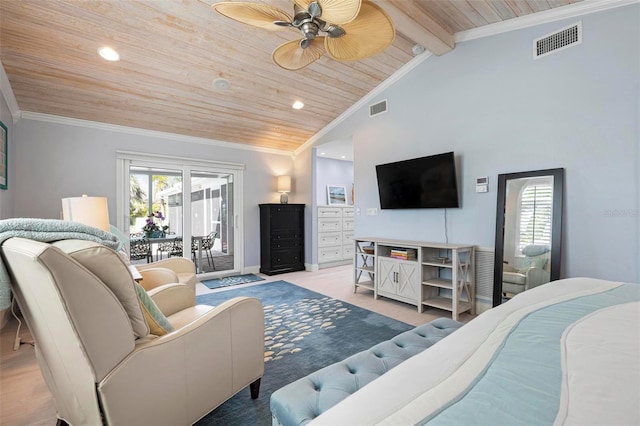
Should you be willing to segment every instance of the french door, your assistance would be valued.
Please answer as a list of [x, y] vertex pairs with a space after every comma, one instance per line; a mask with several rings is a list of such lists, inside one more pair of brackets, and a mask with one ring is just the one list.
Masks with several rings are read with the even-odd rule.
[[151, 256], [131, 262], [154, 261], [173, 256], [180, 256], [192, 260], [201, 279], [242, 272], [244, 265], [243, 251], [242, 212], [242, 181], [244, 165], [118, 151], [118, 178], [117, 227], [131, 237], [132, 246], [142, 240], [150, 246]]

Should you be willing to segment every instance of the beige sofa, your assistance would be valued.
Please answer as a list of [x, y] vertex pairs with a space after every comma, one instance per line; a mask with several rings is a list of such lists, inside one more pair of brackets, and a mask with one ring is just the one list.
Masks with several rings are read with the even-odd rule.
[[264, 368], [264, 315], [260, 302], [252, 298], [235, 298], [216, 307], [196, 305], [193, 293], [186, 284], [169, 284], [154, 288], [149, 293], [173, 330], [159, 336], [150, 334], [148, 317], [149, 307], [141, 304], [146, 292], [136, 289], [127, 265], [114, 251], [93, 242], [77, 240], [65, 240], [50, 244], [12, 237], [3, 244], [0, 252], [12, 279], [12, 291], [34, 338], [36, 355], [44, 378], [54, 398], [59, 419], [74, 425], [187, 425], [192, 424], [249, 384], [252, 396], [256, 398]]

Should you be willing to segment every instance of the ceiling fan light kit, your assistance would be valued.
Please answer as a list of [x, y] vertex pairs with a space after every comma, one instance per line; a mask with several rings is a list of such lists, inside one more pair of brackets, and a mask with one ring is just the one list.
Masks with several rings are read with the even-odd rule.
[[238, 2], [222, 2], [211, 5], [215, 11], [234, 20], [260, 28], [275, 31], [290, 28], [297, 30], [301, 33], [303, 39], [286, 42], [273, 51], [272, 60], [279, 66], [288, 70], [297, 70], [305, 67], [318, 59], [325, 53], [334, 59], [342, 61], [361, 60], [379, 53], [391, 44], [395, 36], [395, 31], [391, 20], [381, 8], [368, 0], [293, 0], [294, 14], [293, 18], [280, 9], [265, 4]]

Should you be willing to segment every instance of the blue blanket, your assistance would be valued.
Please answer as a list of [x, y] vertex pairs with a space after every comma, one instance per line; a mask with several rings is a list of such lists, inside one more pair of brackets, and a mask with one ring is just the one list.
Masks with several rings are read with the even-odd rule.
[[636, 284], [624, 284], [612, 290], [566, 301], [542, 308], [530, 314], [517, 324], [487, 367], [468, 389], [443, 407], [440, 411], [424, 419], [420, 424], [441, 425], [479, 424], [496, 425], [553, 425], [559, 409], [562, 376], [561, 357], [562, 336], [566, 329], [578, 320], [604, 308], [640, 300], [640, 287]]
[[[44, 242], [50, 242], [67, 239], [77, 239], [93, 241], [102, 244], [115, 250], [119, 246], [120, 242], [116, 236], [103, 230], [75, 222], [51, 219], [16, 218], [12, 219], [0, 220], [0, 246], [9, 238], [18, 237]], [[9, 308], [11, 302], [10, 277], [0, 256], [0, 310]]]

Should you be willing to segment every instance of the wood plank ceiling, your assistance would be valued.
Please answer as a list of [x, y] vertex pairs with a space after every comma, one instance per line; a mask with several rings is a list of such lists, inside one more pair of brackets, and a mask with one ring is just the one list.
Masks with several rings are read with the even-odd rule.
[[[444, 54], [454, 47], [454, 33], [573, 3], [581, 0], [375, 0], [392, 18], [396, 27], [396, 37], [392, 45], [380, 54], [359, 62], [339, 62], [324, 56], [301, 71], [286, 71], [272, 63], [270, 54], [278, 45], [300, 37], [291, 30], [271, 32], [241, 24], [216, 14], [210, 9], [211, 0], [1, 0], [0, 5], [0, 57], [21, 111], [34, 112], [290, 151], [294, 150], [413, 58], [412, 49], [417, 42], [436, 54]], [[106, 62], [97, 55], [97, 48], [107, 45], [116, 48], [122, 59], [117, 62]], [[269, 4], [292, 13], [291, 0], [264, 0]], [[229, 90], [217, 90], [212, 82], [220, 77], [230, 81]], [[291, 105], [298, 99], [307, 105], [301, 110], [292, 110]]]

